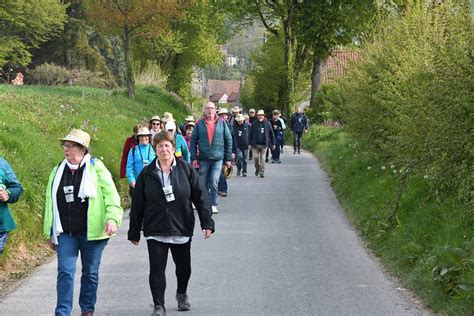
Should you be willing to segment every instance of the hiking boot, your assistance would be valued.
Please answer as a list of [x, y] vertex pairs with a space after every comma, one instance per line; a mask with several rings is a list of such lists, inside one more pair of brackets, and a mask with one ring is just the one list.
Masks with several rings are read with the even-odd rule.
[[261, 178], [264, 178], [264, 174], [262, 172], [260, 175]]
[[212, 208], [212, 214], [218, 214], [219, 212], [216, 206], [213, 205]]
[[298, 150], [298, 154], [301, 154], [300, 150], [299, 152]]
[[276, 162], [273, 158], [271, 161], [272, 164]]
[[280, 164], [282, 163], [281, 160], [277, 160], [277, 163]]
[[154, 310], [152, 314], [150, 315], [153, 316], [165, 316], [166, 314], [166, 312], [163, 306], [156, 305], [154, 308]]
[[259, 169], [255, 170], [255, 176], [258, 176], [259, 174], [259, 170], [257, 170]]
[[294, 154], [296, 154], [297, 153], [295, 149], [293, 153]]
[[218, 191], [218, 195], [221, 196], [222, 192], [223, 191]]
[[188, 300], [188, 298], [187, 294], [178, 294], [180, 293], [176, 294], [176, 299], [178, 303], [178, 310], [181, 311], [189, 311], [191, 308], [191, 306]]
[[265, 160], [265, 163], [268, 163], [269, 159], [267, 157]]
[[221, 197], [226, 197], [227, 196], [227, 192], [221, 192]]
[[244, 171], [244, 173], [242, 173], [242, 177], [247, 177], [247, 175]]
[[241, 174], [241, 172], [239, 169], [236, 174], [238, 176], [242, 175]]

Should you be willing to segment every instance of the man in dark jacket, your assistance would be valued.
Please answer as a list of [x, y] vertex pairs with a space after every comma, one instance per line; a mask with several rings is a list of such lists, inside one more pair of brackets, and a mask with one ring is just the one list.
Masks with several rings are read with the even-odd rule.
[[235, 155], [236, 159], [237, 171], [237, 176], [241, 175], [246, 178], [247, 172], [247, 152], [249, 144], [249, 135], [250, 125], [244, 120], [244, 116], [241, 114], [237, 114], [235, 118], [235, 122], [233, 130], [233, 136], [234, 144], [233, 148]]
[[[199, 167], [199, 171], [201, 179], [210, 190], [210, 196], [212, 207], [212, 211], [214, 214], [218, 213], [217, 206], [217, 201], [218, 183], [221, 172], [223, 162], [229, 169], [232, 165], [232, 136], [228, 125], [222, 120], [217, 117], [216, 112], [216, 107], [214, 103], [208, 102], [204, 108], [204, 116], [198, 120], [193, 131], [190, 144], [191, 154], [191, 161], [194, 168]], [[197, 160], [197, 154], [199, 148], [199, 164]]]
[[272, 128], [271, 124], [266, 120], [264, 111], [260, 109], [257, 113], [257, 120], [253, 122], [250, 129], [249, 142], [252, 149], [252, 153], [254, 160], [256, 172], [255, 173], [256, 176], [260, 175], [261, 179], [264, 177], [265, 165], [265, 154], [268, 146], [272, 146], [271, 147], [273, 151], [275, 148], [275, 137]]
[[294, 152], [292, 153], [296, 154], [296, 153], [300, 154], [301, 142], [301, 140], [303, 132], [307, 132], [308, 126], [308, 122], [306, 117], [302, 111], [301, 105], [296, 107], [296, 112], [292, 114], [291, 119], [291, 129], [293, 133], [294, 137], [294, 142], [293, 146], [294, 148]]
[[[251, 108], [248, 113], [249, 117], [249, 123], [251, 126], [253, 122], [257, 120], [256, 112], [255, 109]], [[252, 160], [252, 150], [249, 150], [249, 160]]]

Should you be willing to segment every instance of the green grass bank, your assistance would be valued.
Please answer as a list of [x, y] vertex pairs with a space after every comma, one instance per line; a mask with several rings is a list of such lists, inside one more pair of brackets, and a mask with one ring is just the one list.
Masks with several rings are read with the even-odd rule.
[[186, 107], [171, 94], [153, 87], [138, 87], [135, 99], [129, 99], [124, 91], [77, 87], [8, 86], [0, 84], [0, 155], [8, 160], [25, 190], [18, 203], [10, 205], [17, 224], [17, 229], [11, 235], [5, 251], [0, 257], [0, 295], [13, 280], [23, 277], [34, 266], [42, 262], [50, 253], [44, 243], [42, 235], [42, 220], [44, 204], [45, 189], [50, 170], [64, 158], [58, 139], [64, 136], [73, 128], [80, 128], [91, 134], [91, 156], [101, 158], [114, 177], [117, 186], [124, 202], [127, 196], [128, 185], [126, 179], [119, 179], [120, 162], [124, 140], [131, 135], [132, 126], [157, 114], [161, 115], [165, 111], [172, 112], [176, 120], [181, 121], [187, 113]]
[[469, 212], [453, 198], [436, 199], [432, 197], [426, 177], [406, 177], [406, 171], [393, 164], [377, 161], [371, 153], [362, 150], [356, 141], [350, 138], [343, 129], [335, 129], [319, 126], [313, 126], [304, 140], [305, 147], [316, 154], [332, 178], [332, 185], [345, 211], [373, 251], [393, 274], [401, 279], [405, 286], [415, 291], [425, 304], [436, 313], [442, 315], [474, 315], [474, 241], [473, 228], [474, 220], [465, 216]]

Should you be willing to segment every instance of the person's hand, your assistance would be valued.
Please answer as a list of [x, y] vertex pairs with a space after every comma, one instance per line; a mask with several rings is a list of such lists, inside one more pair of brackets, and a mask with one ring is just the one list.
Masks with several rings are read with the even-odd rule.
[[108, 236], [112, 236], [117, 230], [117, 226], [114, 222], [110, 221], [107, 221], [105, 225], [105, 232]]
[[235, 160], [235, 153], [232, 153], [232, 160]]
[[8, 191], [4, 189], [0, 189], [0, 201], [7, 202], [9, 199], [9, 195]]
[[192, 163], [192, 167], [194, 168], [198, 168], [198, 161], [197, 160], [193, 160]]
[[272, 150], [275, 150], [276, 146], [274, 145], [272, 145]]
[[50, 238], [47, 242], [49, 247], [54, 251], [56, 251], [56, 246]]
[[204, 239], [208, 239], [211, 235], [212, 234], [212, 230], [208, 229], [203, 229], [202, 232], [203, 230]]
[[130, 185], [132, 188], [135, 188], [136, 184], [136, 182], [131, 182]]
[[309, 131], [306, 129], [303, 131], [306, 133]]
[[251, 145], [248, 145], [248, 149], [251, 150]]
[[232, 166], [232, 162], [230, 161], [225, 161], [225, 165], [229, 168], [233, 167]]
[[140, 241], [134, 241], [132, 240], [130, 241], [133, 245], [138, 246], [139, 242]]

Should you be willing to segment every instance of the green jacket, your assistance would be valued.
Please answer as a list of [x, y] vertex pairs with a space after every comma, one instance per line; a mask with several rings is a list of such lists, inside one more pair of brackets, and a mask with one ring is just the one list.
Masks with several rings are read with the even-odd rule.
[[[96, 197], [89, 199], [87, 230], [87, 236], [88, 240], [98, 240], [110, 238], [104, 231], [106, 221], [113, 221], [119, 226], [121, 225], [123, 210], [120, 205], [120, 198], [110, 173], [101, 160], [95, 159], [91, 159], [91, 179], [96, 183], [97, 191]], [[50, 239], [52, 230], [53, 212], [52, 195], [57, 193], [52, 191], [53, 181], [59, 166], [55, 166], [50, 175], [47, 187], [43, 231], [45, 238]]]
[[23, 189], [8, 162], [4, 159], [0, 157], [0, 187], [7, 190], [10, 199], [6, 202], [0, 202], [0, 233], [8, 232], [14, 230], [16, 227], [15, 223], [7, 203], [13, 203], [17, 202], [21, 194]]

